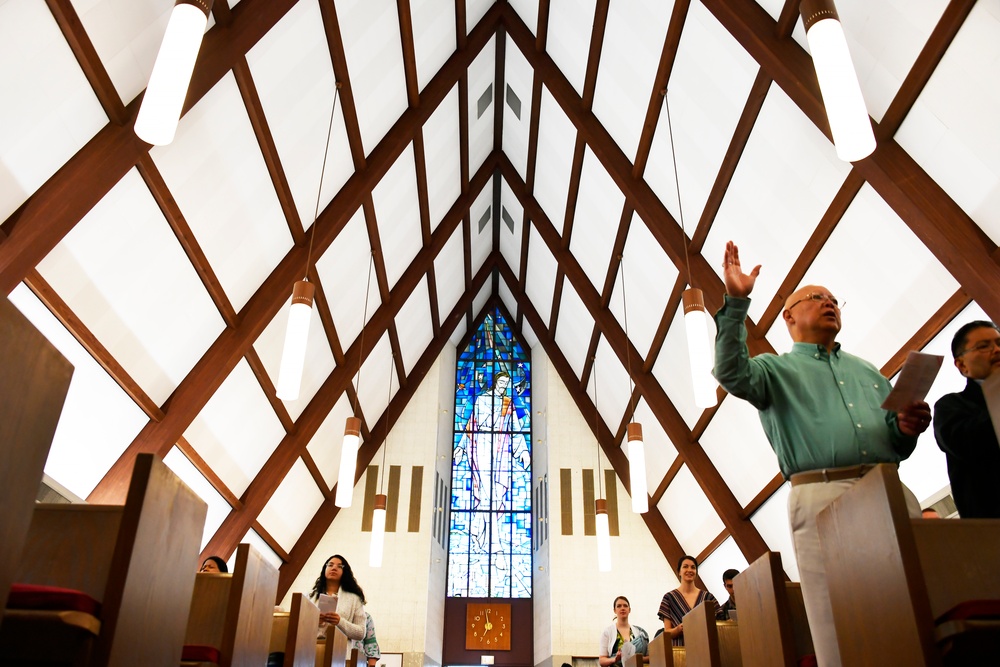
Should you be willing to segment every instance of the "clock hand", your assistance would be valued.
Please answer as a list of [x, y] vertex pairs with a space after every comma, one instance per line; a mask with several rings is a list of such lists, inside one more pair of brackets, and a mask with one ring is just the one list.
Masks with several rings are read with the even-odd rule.
[[492, 625], [489, 620], [489, 612], [488, 608], [485, 612], [486, 618], [485, 629], [487, 632], [491, 630], [492, 629]]

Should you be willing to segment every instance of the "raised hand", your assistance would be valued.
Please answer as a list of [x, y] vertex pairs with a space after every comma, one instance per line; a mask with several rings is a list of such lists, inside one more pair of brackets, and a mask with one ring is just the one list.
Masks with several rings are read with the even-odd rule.
[[724, 271], [724, 279], [727, 295], [744, 298], [750, 295], [760, 271], [761, 265], [756, 265], [749, 274], [743, 273], [741, 268], [738, 247], [730, 240], [726, 246], [723, 265]]

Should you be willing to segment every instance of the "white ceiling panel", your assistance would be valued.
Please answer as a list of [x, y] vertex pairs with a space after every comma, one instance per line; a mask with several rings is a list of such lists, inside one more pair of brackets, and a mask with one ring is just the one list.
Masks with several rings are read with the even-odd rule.
[[[633, 214], [623, 254], [624, 293], [627, 298], [627, 327], [629, 338], [642, 356], [646, 359], [651, 344], [662, 317], [669, 296], [679, 273], [651, 233], [648, 226], [637, 214]], [[615, 280], [609, 307], [621, 325], [626, 329], [625, 306], [622, 287], [621, 271]]]
[[184, 437], [236, 496], [241, 496], [285, 434], [281, 425], [246, 361], [240, 361], [184, 433]]
[[[679, 44], [669, 84], [669, 103], [678, 163], [681, 198], [688, 235], [692, 233], [702, 212], [759, 68], [757, 64], [701, 3], [692, 3]], [[679, 224], [680, 220], [671, 152], [670, 136], [665, 109], [661, 109], [659, 121], [644, 174], [645, 179]]]
[[396, 329], [405, 372], [408, 376], [415, 365], [433, 338], [433, 333], [427, 279], [425, 275], [419, 282], [407, 300], [401, 307], [395, 318]]
[[44, 469], [45, 473], [81, 498], [86, 498], [148, 421], [144, 413], [83, 347], [22, 283], [9, 294], [9, 299], [74, 367], [73, 373]]
[[465, 272], [462, 227], [458, 225], [434, 261], [435, 279], [437, 290], [437, 298], [439, 313], [439, 321], [443, 323], [452, 311], [465, 291]]
[[[524, 213], [520, 203], [507, 184], [506, 180], [502, 180], [501, 193], [500, 249], [501, 253], [516, 277], [520, 278], [520, 260], [524, 225], [523, 221]], [[509, 226], [512, 221], [513, 231]]]
[[487, 280], [473, 301], [472, 310], [474, 316], [478, 317], [482, 312], [491, 296], [492, 292], [491, 283]]
[[412, 143], [402, 153], [375, 188], [372, 193], [388, 284], [390, 291], [408, 267], [423, 245], [420, 222], [416, 175]]
[[[504, 306], [511, 315], [511, 317], [516, 317], [517, 309], [517, 302], [510, 287], [505, 280], [501, 279], [498, 286], [499, 295]], [[514, 323], [512, 320], [509, 324], [514, 327]]]
[[425, 124], [422, 130], [423, 134], [431, 232], [433, 232], [449, 210], [455, 204], [461, 193], [461, 178], [459, 136], [459, 103], [457, 85], [444, 99]]
[[704, 411], [695, 405], [685, 325], [683, 319], [683, 309], [678, 306], [673, 315], [665, 339], [652, 370], [654, 375], [689, 428], [694, 426]]
[[995, 84], [1000, 63], [1000, 11], [995, 2], [976, 4], [896, 135], [896, 140], [996, 243], [1000, 243], [1000, 125], [995, 121], [1000, 115], [1000, 92]]
[[533, 34], [536, 34], [538, 17], [538, 0], [509, 0], [508, 2], [514, 9], [520, 19], [530, 29]]
[[570, 365], [576, 377], [580, 379], [586, 362], [586, 358], [594, 325], [594, 320], [569, 280], [564, 280], [558, 318], [554, 338], [557, 345]]
[[624, 196], [588, 146], [585, 151], [570, 243], [570, 250], [576, 258], [598, 293], [602, 294], [625, 200]]
[[[294, 401], [282, 401], [292, 419], [297, 420], [324, 382], [333, 371], [336, 365], [331, 348], [320, 316], [314, 303], [309, 323], [305, 362], [303, 367], [299, 398]], [[291, 303], [291, 287], [289, 287], [287, 301], [265, 328], [253, 345], [273, 385], [277, 386]]]
[[240, 541], [240, 543], [247, 543], [263, 557], [270, 564], [277, 569], [283, 565], [283, 560], [274, 551], [254, 530], [250, 530]]
[[526, 180], [529, 126], [531, 113], [533, 69], [518, 48], [505, 48], [504, 88], [503, 93], [503, 132], [502, 143], [504, 152], [518, 171], [522, 180]]
[[[392, 358], [392, 351], [389, 339], [388, 332], [385, 332], [363, 364], [360, 373], [361, 379], [359, 385], [357, 374], [354, 379], [360, 403], [360, 409], [364, 416], [365, 423], [370, 430], [382, 415], [389, 400], [389, 392], [394, 395], [399, 386]], [[391, 382], [391, 388], [386, 384]]]
[[550, 319], [555, 282], [557, 271], [557, 261], [533, 225], [530, 232], [528, 250], [528, 263], [524, 282], [526, 294], [537, 313], [547, 327], [551, 325]]
[[523, 340], [527, 347], [531, 348], [532, 350], [538, 346], [539, 341], [537, 336], [526, 319], [524, 319], [521, 328], [521, 332], [523, 335]]
[[337, 0], [336, 4], [341, 36], [347, 60], [351, 87], [355, 103], [362, 141], [366, 155], [371, 152], [408, 106], [397, 9], [396, 3], [391, 0]]
[[173, 144], [154, 147], [150, 153], [234, 307], [239, 312], [274, 267], [292, 246], [292, 239], [233, 75], [229, 73], [195, 106], [181, 119]]
[[689, 470], [687, 465], [683, 464], [656, 506], [686, 553], [698, 554], [724, 529], [724, 525], [707, 497]]
[[575, 89], [578, 95], [582, 97], [595, 14], [596, 0], [553, 0], [550, 4], [546, 51]]
[[[596, 370], [596, 380], [599, 385], [597, 398], [599, 412], [612, 434], [617, 433], [618, 428], [627, 410], [632, 387], [628, 372], [608, 343], [605, 337], [601, 335], [596, 352], [595, 367], [592, 376]], [[593, 377], [587, 386], [587, 392], [593, 402], [595, 399]]]
[[[483, 218], [486, 214], [486, 210], [478, 216], [472, 218], [471, 231], [471, 274], [473, 279], [493, 250], [493, 218], [496, 213], [490, 205], [489, 211], [490, 215], [485, 224], [481, 224]], [[482, 193], [492, 192], [492, 183], [488, 183]]]
[[258, 522], [286, 552], [291, 551], [302, 532], [312, 519], [316, 511], [323, 502], [324, 497], [301, 459], [296, 460], [258, 516]]
[[[354, 171], [344, 118], [343, 101], [338, 98], [331, 132], [330, 117], [335, 94], [335, 79], [318, 3], [314, 0], [295, 3], [288, 12], [246, 55], [262, 106], [302, 225], [307, 230], [313, 223], [319, 193], [319, 211], [323, 211]], [[321, 194], [319, 188], [328, 133], [330, 140]], [[295, 71], [297, 76], [289, 76], [289, 71]]]
[[572, 164], [577, 133], [575, 128], [549, 91], [543, 87], [539, 122], [538, 151], [536, 161], [534, 196], [556, 230], [562, 235], [564, 223]]
[[733, 568], [740, 571], [744, 570], [748, 565], [746, 558], [732, 537], [729, 537], [705, 559], [698, 565], [698, 574], [708, 589], [721, 603], [728, 599], [729, 595], [725, 588], [722, 576], [728, 569]]
[[746, 506], [761, 492], [779, 471], [777, 459], [768, 441], [761, 425], [757, 410], [747, 402], [729, 395], [721, 404], [699, 440], [703, 448], [741, 505]]
[[713, 226], [706, 240], [702, 253], [719, 275], [726, 242], [732, 240], [738, 244], [742, 263], [750, 269], [758, 263], [763, 266], [754, 291], [756, 297], [750, 307], [750, 316], [757, 321], [782, 282], [849, 172], [850, 164], [837, 159], [833, 146], [778, 87], [772, 86], [765, 101]]
[[467, 32], [471, 32], [489, 9], [495, 0], [465, 0], [466, 10]]
[[642, 0], [624, 3], [612, 3], [609, 9], [593, 105], [594, 113], [629, 159], [634, 160], [657, 70], [672, 9], [660, 0]]
[[412, 0], [410, 7], [418, 85], [418, 89], [422, 90], [456, 49], [456, 34], [455, 3], [451, 0]]
[[0, 154], [3, 166], [0, 170], [0, 220], [4, 220], [101, 129], [108, 123], [108, 119], [45, 3], [12, 1], [0, 3], [0, 61], [17, 65], [0, 68], [0, 88], [3, 92], [4, 103], [0, 104]]
[[[632, 421], [638, 422], [642, 427], [646, 467], [647, 487], [651, 493], [656, 489], [676, 458], [677, 454], [675, 447], [644, 399], [640, 398], [636, 403]], [[627, 453], [627, 432], [620, 445], [623, 453]]]
[[208, 507], [200, 546], [202, 550], [233, 509], [226, 500], [204, 476], [187, 458], [178, 448], [174, 445], [163, 459], [164, 463], [193, 491], [205, 502]]
[[[495, 102], [495, 86], [496, 38], [492, 37], [468, 68], [468, 103], [469, 147], [469, 164], [470, 178], [476, 173], [493, 149]], [[483, 105], [483, 113], [479, 113], [481, 101]]]
[[780, 552], [784, 571], [792, 581], [799, 581], [799, 575], [790, 528], [787, 508], [790, 485], [786, 482], [771, 496], [751, 518], [751, 522], [761, 535], [771, 551]]
[[98, 55], [121, 99], [127, 104], [145, 89], [174, 4], [173, 0], [151, 0], [147, 2], [135, 2], [131, 0], [72, 0], [73, 5]]
[[450, 336], [449, 341], [452, 345], [457, 346], [465, 343], [466, 332], [468, 331], [466, 318], [463, 318], [459, 323]]
[[73, 229], [37, 267], [44, 278], [156, 403], [161, 405], [225, 327], [223, 321], [138, 173], [131, 170]]
[[[870, 187], [865, 185], [846, 212], [843, 218], [803, 278], [802, 284], [824, 285], [847, 304], [842, 317], [843, 327], [838, 339], [848, 351], [881, 366], [958, 290], [959, 285], [929, 251]], [[847, 266], [864, 267], [862, 271], [843, 271]], [[771, 329], [787, 330], [782, 322]], [[789, 348], [775, 344], [776, 349], [783, 351]]]
[[317, 261], [316, 265], [332, 314], [342, 349], [346, 351], [354, 342], [363, 327], [381, 304], [377, 279], [372, 266], [371, 248], [362, 209], [359, 208], [328, 249]]
[[353, 406], [346, 390], [341, 395], [308, 444], [307, 449], [326, 483], [327, 489], [333, 489], [338, 480], [342, 444], [347, 418], [353, 416]]

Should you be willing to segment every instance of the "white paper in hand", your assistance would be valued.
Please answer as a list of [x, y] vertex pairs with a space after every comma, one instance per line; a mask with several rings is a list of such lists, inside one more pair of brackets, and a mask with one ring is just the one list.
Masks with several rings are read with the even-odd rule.
[[892, 390], [886, 398], [881, 407], [887, 410], [897, 412], [914, 402], [923, 401], [932, 385], [943, 362], [943, 356], [910, 351]]
[[633, 657], [636, 652], [635, 645], [630, 641], [628, 642], [624, 642], [620, 648], [621, 654], [621, 660], [623, 664]]
[[318, 602], [318, 605], [320, 613], [334, 613], [337, 611], [338, 601], [338, 596], [334, 594], [335, 595], [320, 594]]

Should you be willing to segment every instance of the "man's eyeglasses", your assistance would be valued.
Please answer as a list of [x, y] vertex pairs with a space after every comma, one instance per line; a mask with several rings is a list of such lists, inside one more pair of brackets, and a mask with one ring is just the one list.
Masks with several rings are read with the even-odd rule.
[[978, 353], [988, 351], [995, 347], [1000, 348], [1000, 338], [994, 339], [981, 341], [967, 348], [957, 356], [962, 356], [970, 352], [974, 352]]
[[800, 303], [807, 301], [821, 302], [828, 301], [836, 308], [841, 309], [846, 306], [846, 302], [840, 303], [836, 298], [831, 295], [820, 293], [809, 293], [802, 298], [796, 301], [789, 306], [788, 309], [789, 310]]

